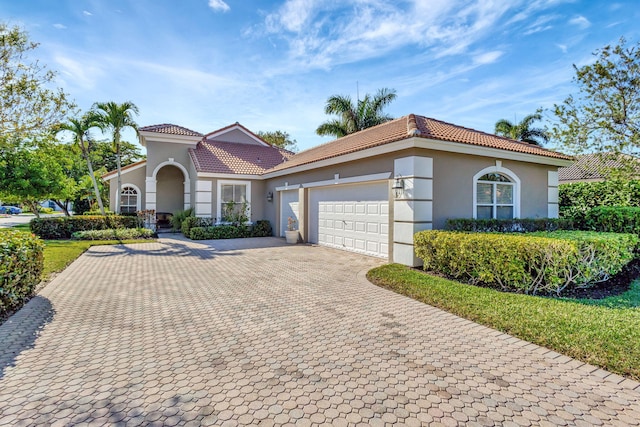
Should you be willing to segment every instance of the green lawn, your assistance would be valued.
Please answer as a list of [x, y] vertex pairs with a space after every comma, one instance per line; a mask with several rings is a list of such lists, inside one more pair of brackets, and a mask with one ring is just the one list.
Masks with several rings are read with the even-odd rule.
[[622, 295], [597, 301], [557, 299], [509, 293], [468, 285], [434, 276], [397, 264], [391, 264], [376, 268], [368, 272], [367, 276], [372, 283], [520, 338], [627, 377], [640, 381], [640, 282], [635, 282], [629, 291]]

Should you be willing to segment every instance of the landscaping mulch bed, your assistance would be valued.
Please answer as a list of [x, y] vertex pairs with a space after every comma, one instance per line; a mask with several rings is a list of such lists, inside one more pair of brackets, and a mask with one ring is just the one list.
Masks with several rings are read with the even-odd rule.
[[640, 277], [640, 259], [635, 259], [625, 266], [621, 272], [612, 277], [608, 280], [597, 284], [591, 288], [583, 289], [576, 289], [562, 293], [562, 296], [567, 298], [584, 299], [602, 299], [622, 294], [629, 290], [631, 283]]

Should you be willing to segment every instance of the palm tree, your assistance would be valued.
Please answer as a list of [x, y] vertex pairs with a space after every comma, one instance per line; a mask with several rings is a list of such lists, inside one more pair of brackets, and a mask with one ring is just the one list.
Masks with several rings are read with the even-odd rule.
[[495, 127], [495, 133], [498, 135], [517, 140], [540, 146], [549, 141], [549, 136], [545, 130], [541, 128], [531, 128], [533, 122], [542, 120], [542, 116], [539, 111], [523, 118], [519, 123], [515, 124], [509, 120], [503, 119], [496, 122]]
[[390, 116], [382, 113], [383, 108], [396, 98], [396, 92], [392, 89], [383, 88], [378, 91], [374, 97], [368, 94], [361, 100], [358, 100], [357, 105], [354, 104], [349, 96], [335, 95], [328, 98], [325, 108], [325, 114], [338, 115], [339, 118], [330, 120], [322, 124], [317, 128], [316, 133], [321, 136], [328, 135], [332, 135], [338, 138], [388, 121], [394, 119]]
[[128, 101], [118, 104], [112, 101], [104, 103], [95, 103], [93, 107], [97, 117], [98, 125], [103, 131], [107, 130], [111, 131], [113, 138], [113, 147], [116, 154], [117, 176], [117, 192], [115, 212], [119, 214], [120, 208], [121, 176], [121, 133], [124, 128], [129, 127], [133, 128], [137, 132], [138, 127], [132, 116], [139, 113], [138, 107], [132, 102]]
[[90, 129], [97, 126], [96, 118], [94, 114], [89, 113], [79, 118], [71, 118], [65, 123], [58, 124], [56, 128], [56, 132], [68, 131], [72, 133], [74, 138], [74, 142], [80, 149], [82, 156], [86, 161], [89, 173], [93, 186], [96, 198], [101, 214], [105, 216], [105, 212], [97, 181], [94, 173], [92, 164], [89, 153]]

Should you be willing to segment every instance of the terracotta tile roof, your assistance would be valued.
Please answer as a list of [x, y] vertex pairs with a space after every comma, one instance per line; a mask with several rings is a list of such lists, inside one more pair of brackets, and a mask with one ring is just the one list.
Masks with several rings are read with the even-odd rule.
[[[140, 165], [146, 164], [146, 159], [121, 167], [121, 172], [124, 172], [132, 168], [134, 168]], [[117, 174], [117, 170], [113, 170], [106, 173], [102, 175], [102, 179], [106, 179], [110, 178], [111, 175], [116, 176]]]
[[195, 149], [189, 149], [189, 153], [198, 172], [234, 174], [260, 174], [291, 157], [294, 154], [286, 150], [271, 146], [262, 146], [258, 145], [216, 141], [203, 141], [199, 142]]
[[[559, 168], [558, 172], [559, 182], [593, 181], [597, 181], [606, 179], [607, 172], [617, 169], [626, 169], [633, 166], [630, 162], [632, 156], [620, 155], [625, 156], [624, 160], [620, 158], [613, 153], [594, 153], [590, 154], [580, 155], [576, 157], [576, 162], [568, 167]], [[636, 171], [640, 174], [640, 163], [636, 167]], [[639, 163], [640, 159], [636, 159]]]
[[172, 124], [157, 124], [155, 125], [145, 126], [138, 129], [140, 131], [153, 132], [169, 134], [185, 136], [204, 136], [200, 133], [184, 127]]
[[281, 170], [347, 154], [413, 137], [446, 141], [499, 149], [560, 159], [571, 160], [569, 156], [530, 144], [486, 133], [418, 115], [411, 114], [315, 147], [297, 154], [287, 161], [274, 167], [270, 171]]

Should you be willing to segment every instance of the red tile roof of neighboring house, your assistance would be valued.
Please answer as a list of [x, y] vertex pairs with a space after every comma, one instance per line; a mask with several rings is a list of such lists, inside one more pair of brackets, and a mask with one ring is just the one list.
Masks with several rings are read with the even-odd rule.
[[287, 161], [274, 167], [271, 171], [277, 171], [351, 153], [370, 148], [413, 137], [446, 141], [471, 145], [493, 148], [566, 160], [571, 160], [571, 157], [557, 152], [545, 149], [535, 145], [509, 139], [418, 115], [411, 114], [315, 147], [297, 154]]
[[271, 146], [263, 146], [259, 145], [217, 141], [203, 141], [199, 142], [195, 149], [189, 149], [190, 155], [198, 172], [233, 174], [260, 174], [291, 157], [294, 154], [286, 150]]
[[[121, 167], [121, 172], [123, 172], [127, 170], [146, 163], [146, 159], [128, 165], [126, 166]], [[113, 170], [108, 172], [102, 175], [103, 180], [112, 175], [115, 176], [117, 175], [117, 170]]]
[[[635, 158], [628, 155], [611, 153], [593, 153], [589, 154], [576, 156], [576, 162], [570, 166], [558, 169], [559, 182], [594, 181], [601, 181], [606, 179], [615, 170], [623, 170], [631, 171], [635, 168], [636, 174], [640, 175], [640, 159]], [[634, 167], [634, 159], [637, 163]]]
[[141, 131], [161, 133], [177, 135], [186, 136], [204, 136], [200, 133], [184, 127], [172, 124], [158, 124], [138, 128], [140, 129], [137, 130]]

